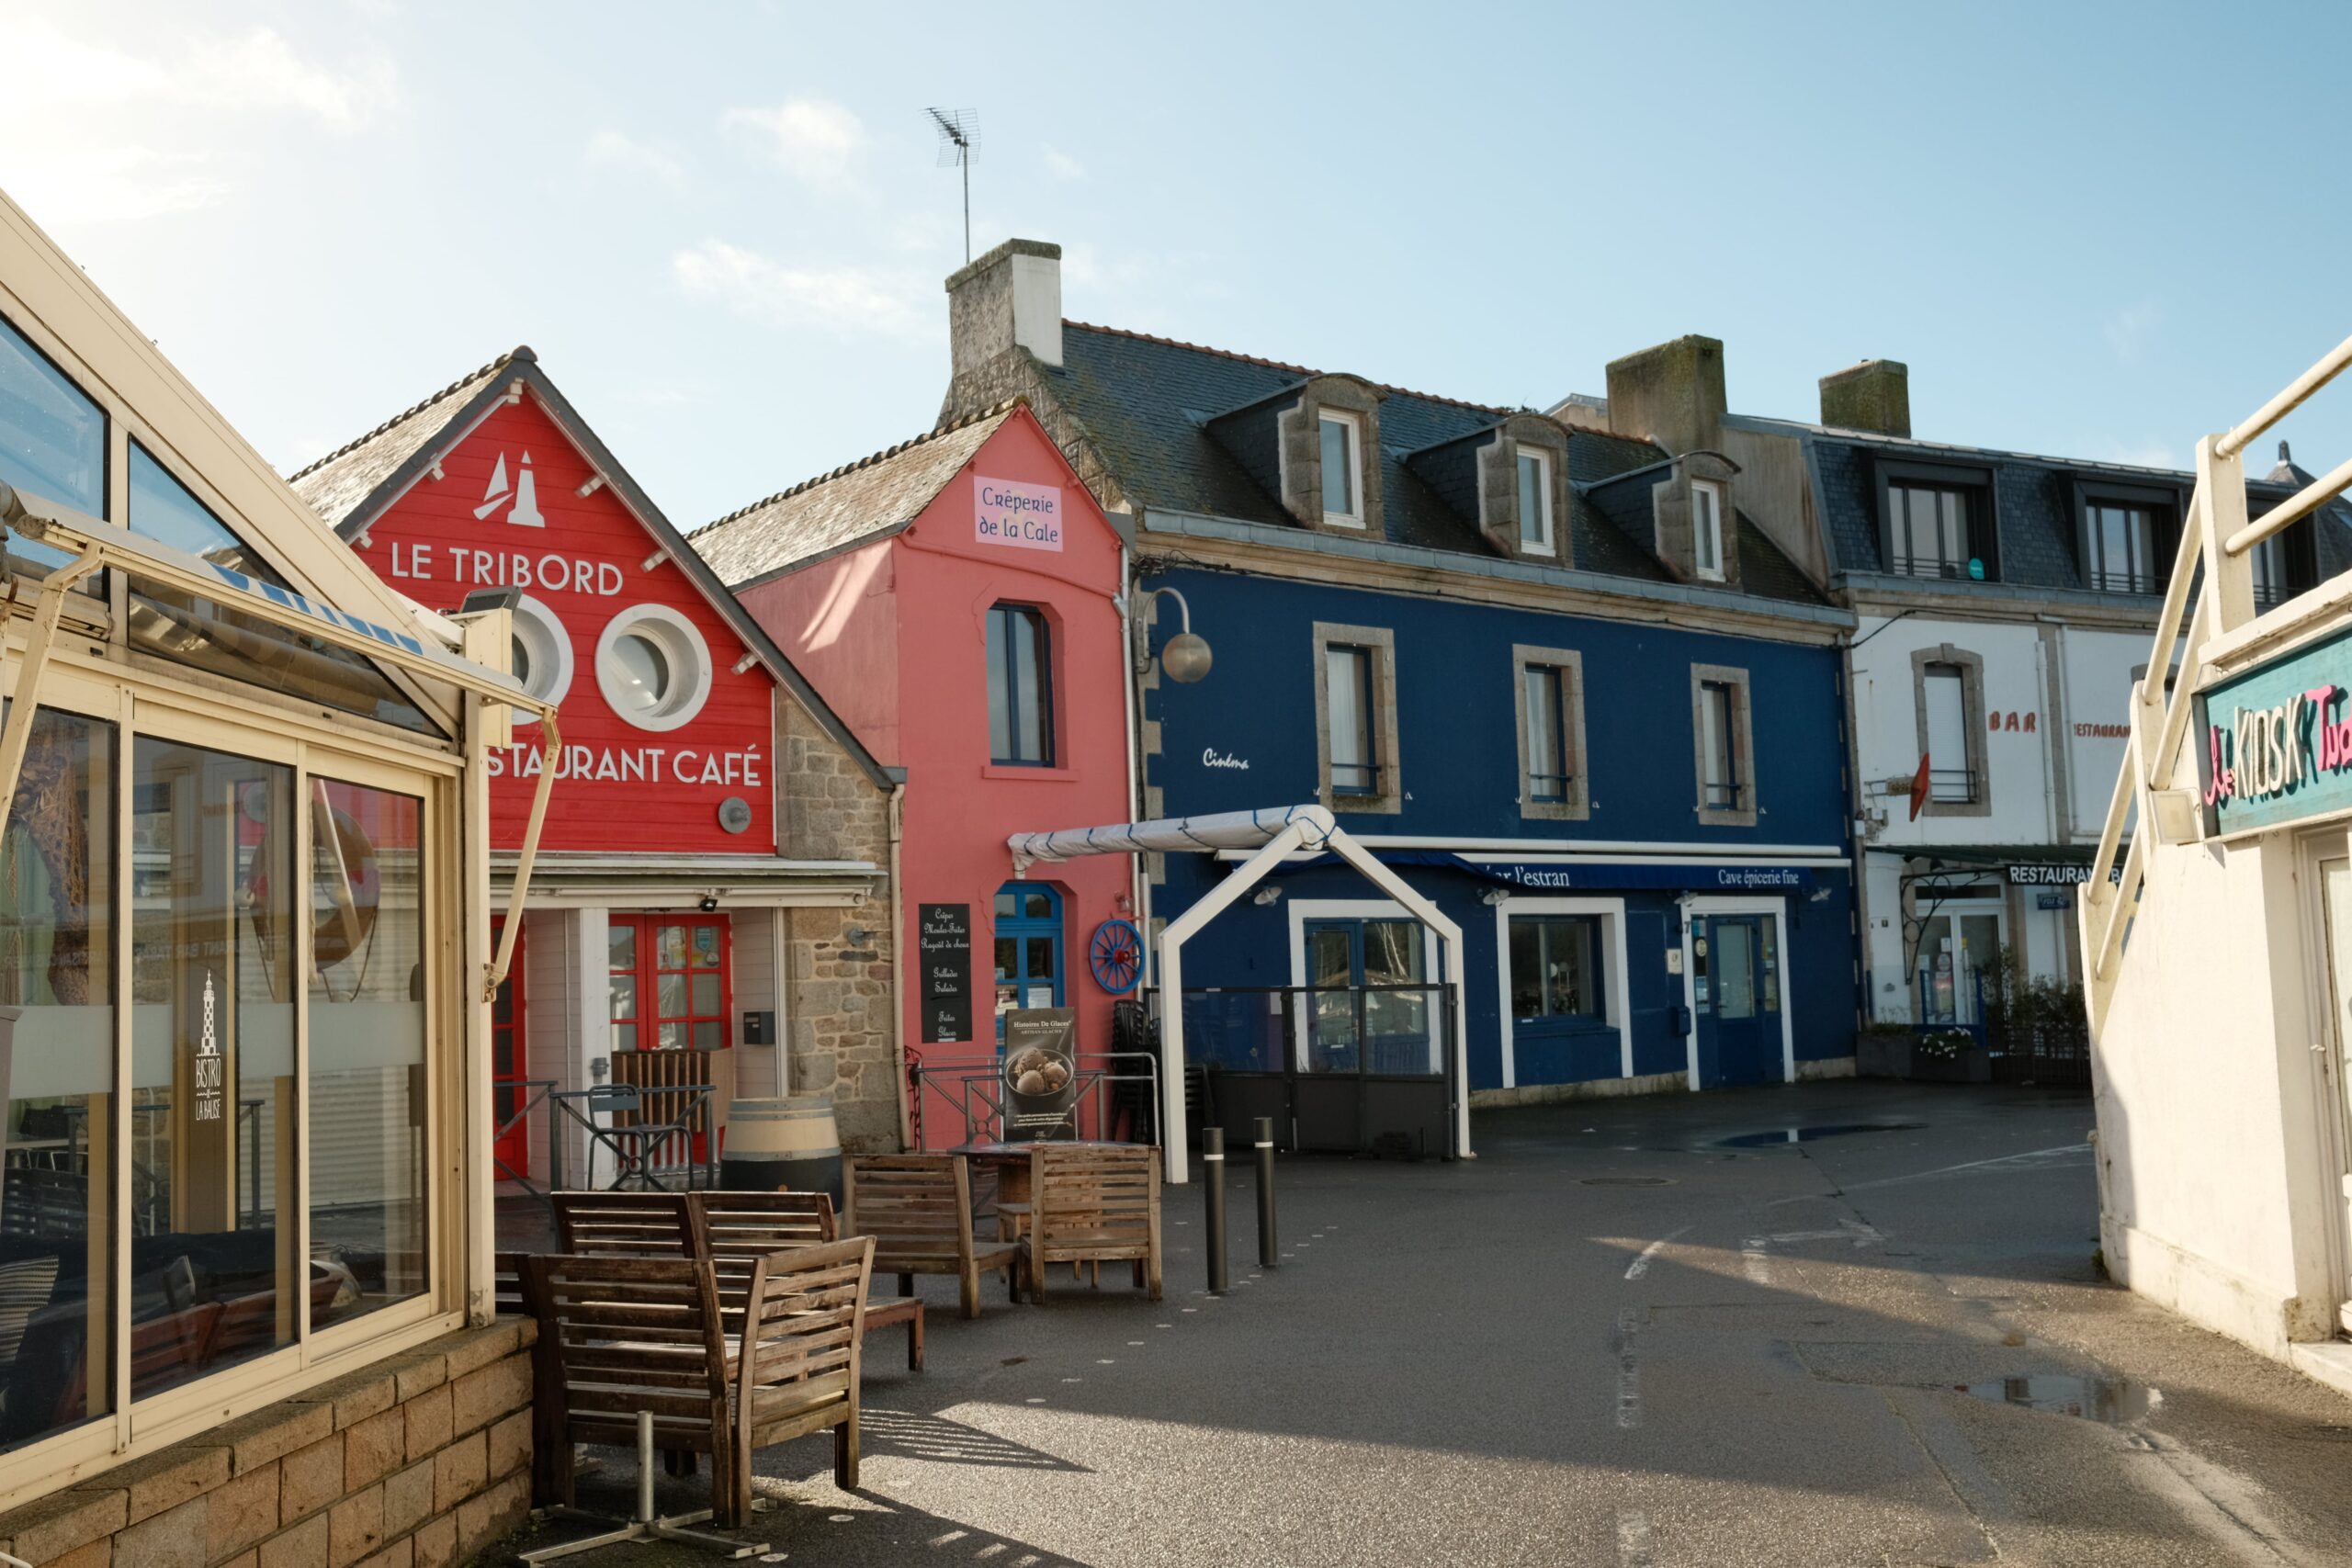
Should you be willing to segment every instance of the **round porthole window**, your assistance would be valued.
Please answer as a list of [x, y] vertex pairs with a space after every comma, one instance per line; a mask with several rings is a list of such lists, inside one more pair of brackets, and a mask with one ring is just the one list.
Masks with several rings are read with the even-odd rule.
[[711, 684], [710, 659], [701, 633], [683, 615], [662, 605], [640, 604], [622, 611], [607, 625], [599, 640], [596, 660], [598, 684], [609, 706], [622, 718], [639, 729], [660, 732], [675, 728], [694, 719], [708, 696]]
[[[513, 629], [510, 654], [513, 676], [534, 696], [550, 704], [560, 704], [569, 690], [575, 671], [571, 639], [567, 628], [545, 603], [525, 594], [512, 612]], [[516, 723], [536, 722], [537, 715], [516, 707], [512, 711]]]

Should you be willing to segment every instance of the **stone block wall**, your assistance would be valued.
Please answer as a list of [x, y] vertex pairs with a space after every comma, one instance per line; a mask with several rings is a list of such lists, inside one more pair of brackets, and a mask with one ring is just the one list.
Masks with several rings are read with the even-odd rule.
[[[856, 1153], [896, 1152], [899, 1146], [899, 1096], [893, 998], [894, 934], [893, 893], [885, 875], [876, 877], [867, 901], [854, 908], [796, 908], [785, 911], [787, 974], [783, 978], [788, 1074], [796, 1093], [831, 1093], [843, 1147]], [[802, 859], [864, 861], [886, 869], [889, 863], [889, 795], [797, 705], [782, 701], [777, 717], [784, 761], [778, 779], [785, 855]]]
[[466, 1562], [524, 1522], [531, 1504], [531, 1346], [537, 1325], [524, 1319], [503, 1319], [490, 1328], [460, 1330], [83, 1481], [0, 1517], [0, 1549], [41, 1568], [448, 1568]]

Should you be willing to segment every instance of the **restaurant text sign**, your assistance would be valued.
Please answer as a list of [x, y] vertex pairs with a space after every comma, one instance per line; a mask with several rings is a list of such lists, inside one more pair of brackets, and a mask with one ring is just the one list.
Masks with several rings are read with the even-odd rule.
[[2272, 828], [2352, 808], [2352, 693], [2336, 680], [2345, 671], [2347, 634], [2342, 634], [2268, 665], [2216, 685], [2199, 697], [2197, 737], [2207, 833], [2233, 834]]
[[980, 477], [975, 479], [976, 513], [976, 541], [982, 544], [1060, 552], [1064, 539], [1061, 488], [1055, 486], [1041, 486]]
[[922, 1041], [941, 1043], [969, 1042], [972, 1037], [970, 904], [919, 904], [919, 949], [922, 991]]

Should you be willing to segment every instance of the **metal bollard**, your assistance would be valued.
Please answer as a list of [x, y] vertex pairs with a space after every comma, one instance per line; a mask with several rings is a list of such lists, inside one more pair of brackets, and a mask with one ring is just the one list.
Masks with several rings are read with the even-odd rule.
[[1213, 1127], [1203, 1130], [1203, 1182], [1206, 1210], [1207, 1290], [1212, 1294], [1225, 1294], [1228, 1286], [1226, 1211], [1224, 1140], [1222, 1129]]
[[1261, 1117], [1255, 1120], [1255, 1143], [1257, 1160], [1257, 1195], [1259, 1249], [1261, 1266], [1266, 1269], [1277, 1267], [1278, 1247], [1274, 1188], [1274, 1146], [1272, 1117]]

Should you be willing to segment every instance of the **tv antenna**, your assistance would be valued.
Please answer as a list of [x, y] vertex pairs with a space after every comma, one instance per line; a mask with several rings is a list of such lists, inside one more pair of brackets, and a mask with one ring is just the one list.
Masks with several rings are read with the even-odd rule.
[[933, 107], [926, 110], [939, 130], [938, 167], [956, 166], [962, 172], [964, 222], [967, 265], [971, 261], [969, 188], [969, 166], [978, 148], [978, 110], [970, 108], [949, 110]]

